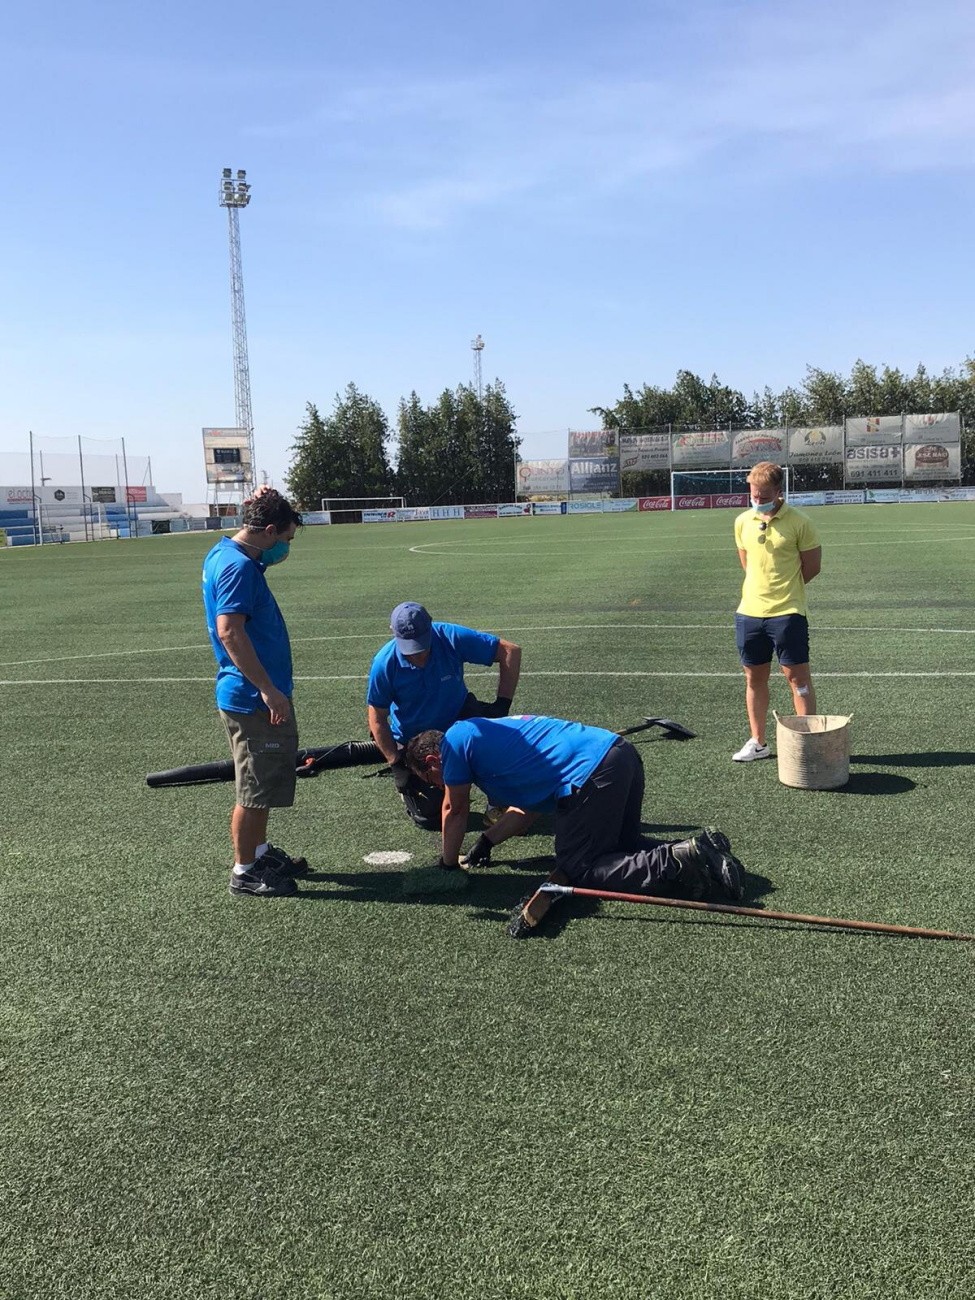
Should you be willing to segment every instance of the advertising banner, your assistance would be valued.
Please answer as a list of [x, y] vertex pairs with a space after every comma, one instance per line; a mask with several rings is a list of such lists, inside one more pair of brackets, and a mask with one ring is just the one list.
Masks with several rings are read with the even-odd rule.
[[447, 506], [433, 506], [429, 507], [429, 516], [430, 520], [455, 520], [464, 518], [464, 507], [460, 505], [449, 505]]
[[518, 494], [526, 496], [539, 495], [567, 495], [569, 490], [569, 468], [567, 459], [546, 459], [544, 460], [527, 460], [518, 463], [517, 474]]
[[931, 489], [916, 488], [912, 489], [903, 489], [901, 493], [901, 500], [905, 503], [927, 503], [944, 501], [948, 500], [947, 489]]
[[749, 494], [745, 492], [735, 493], [711, 494], [710, 503], [711, 508], [731, 508], [744, 509], [749, 506]]
[[331, 525], [331, 512], [319, 510], [317, 511], [302, 511], [302, 519], [304, 524], [313, 525]]
[[826, 505], [842, 505], [865, 504], [865, 493], [861, 490], [828, 490], [824, 493]]
[[788, 455], [790, 465], [823, 464], [842, 464], [844, 456], [843, 425], [832, 426], [796, 427], [789, 429]]
[[649, 511], [671, 510], [671, 500], [670, 496], [640, 497], [638, 507], [640, 512]]
[[569, 479], [570, 491], [574, 493], [587, 492], [612, 492], [618, 488], [619, 462], [617, 458], [602, 456], [580, 459], [569, 459]]
[[938, 481], [946, 479], [961, 480], [961, 450], [960, 443], [926, 443], [922, 444], [906, 444], [903, 448], [904, 481], [912, 483]]
[[116, 489], [112, 486], [92, 486], [90, 490], [90, 498], [92, 503], [101, 504], [116, 504]]
[[414, 508], [400, 508], [396, 510], [395, 514], [397, 522], [424, 522], [429, 521], [429, 507], [418, 507]]
[[591, 514], [602, 513], [602, 509], [603, 503], [598, 500], [570, 500], [567, 505], [567, 510], [569, 514]]
[[749, 468], [761, 461], [772, 461], [778, 464], [784, 464], [789, 450], [786, 429], [765, 429], [763, 430], [743, 430], [735, 433], [732, 444], [731, 463], [734, 468]]
[[944, 444], [959, 443], [961, 436], [961, 418], [959, 412], [947, 413], [917, 414], [904, 416], [904, 429], [903, 438], [905, 443], [935, 443]]
[[568, 437], [568, 454], [570, 458], [610, 457], [618, 461], [619, 453], [618, 431], [614, 430], [601, 430], [584, 432], [570, 431]]
[[826, 494], [822, 491], [804, 492], [790, 493], [788, 498], [789, 504], [799, 508], [811, 506], [821, 506], [826, 504]]
[[901, 452], [901, 445], [858, 446], [848, 446], [846, 452], [845, 478], [847, 483], [882, 482], [900, 482], [903, 470]]
[[638, 472], [670, 468], [671, 438], [670, 433], [657, 433], [655, 434], [623, 434], [620, 438], [620, 467], [622, 472]]
[[498, 505], [497, 510], [498, 517], [517, 517], [530, 516], [532, 513], [532, 506], [530, 502], [522, 503], [503, 503]]
[[475, 504], [473, 505], [465, 505], [463, 508], [465, 519], [473, 519], [498, 518], [498, 506], [495, 504]]
[[147, 503], [147, 487], [139, 485], [126, 485], [126, 501], [129, 503]]
[[675, 496], [673, 506], [674, 510], [705, 509], [710, 508], [710, 501], [711, 499], [709, 494], [701, 494], [697, 495], [687, 495]]
[[898, 488], [884, 489], [878, 488], [865, 489], [866, 503], [885, 504], [896, 504], [902, 502], [902, 490]]
[[371, 508], [362, 510], [362, 523], [376, 523], [395, 522], [397, 518], [398, 512], [396, 508]]
[[945, 494], [947, 499], [953, 501], [964, 500], [968, 501], [975, 500], [975, 487], [959, 487], [946, 489]]
[[620, 498], [614, 499], [604, 500], [601, 504], [604, 513], [615, 513], [637, 511], [639, 498]]
[[560, 515], [566, 513], [566, 502], [536, 502], [532, 503], [531, 509], [533, 515]]
[[903, 418], [899, 416], [882, 416], [847, 418], [845, 424], [847, 448], [853, 447], [891, 445], [901, 442], [903, 430]]
[[672, 436], [672, 464], [674, 469], [689, 468], [729, 468], [731, 455], [731, 434], [727, 431], [716, 430], [679, 433]]
[[4, 500], [9, 505], [15, 505], [30, 504], [33, 499], [33, 491], [29, 485], [24, 487], [7, 487], [3, 489]]

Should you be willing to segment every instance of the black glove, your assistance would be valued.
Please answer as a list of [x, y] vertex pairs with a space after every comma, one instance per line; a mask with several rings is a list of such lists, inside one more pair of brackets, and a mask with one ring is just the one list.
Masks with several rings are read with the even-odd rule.
[[493, 845], [483, 833], [463, 860], [465, 866], [477, 868], [486, 868], [491, 866], [491, 852]]
[[409, 786], [411, 778], [410, 770], [402, 759], [397, 759], [390, 767], [395, 786], [398, 793], [404, 794]]
[[512, 699], [498, 695], [494, 703], [492, 717], [501, 718], [509, 715], [512, 704]]

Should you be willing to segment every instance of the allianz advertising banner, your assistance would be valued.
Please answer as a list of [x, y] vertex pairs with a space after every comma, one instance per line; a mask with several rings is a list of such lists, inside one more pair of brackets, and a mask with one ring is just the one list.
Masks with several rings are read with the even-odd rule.
[[922, 444], [909, 444], [904, 446], [903, 453], [904, 481], [911, 483], [919, 483], [937, 481], [948, 479], [961, 480], [961, 451], [960, 444], [930, 442]]
[[787, 434], [785, 429], [766, 429], [764, 430], [743, 430], [736, 433], [733, 437], [731, 463], [733, 468], [749, 468], [761, 461], [770, 461], [784, 465], [787, 454]]
[[660, 469], [670, 469], [671, 436], [668, 432], [655, 434], [623, 434], [620, 438], [620, 467], [622, 472], [639, 472]]
[[900, 445], [869, 446], [848, 446], [846, 452], [845, 477], [847, 483], [901, 482], [903, 469]]
[[718, 430], [716, 431], [699, 431], [680, 433], [672, 435], [672, 464], [674, 469], [695, 468], [729, 468], [731, 455], [731, 432]]
[[521, 461], [517, 467], [518, 496], [542, 495], [567, 495], [569, 488], [569, 476], [568, 461], [564, 459], [544, 459]]
[[569, 458], [569, 475], [570, 489], [572, 493], [589, 492], [613, 492], [618, 488], [619, 462], [616, 457], [599, 457], [594, 456], [587, 458]]
[[788, 451], [790, 465], [842, 464], [844, 457], [843, 425], [832, 426], [796, 427], [788, 429], [789, 438]]
[[959, 443], [961, 436], [961, 418], [959, 412], [947, 413], [917, 414], [904, 416], [904, 443], [935, 443], [944, 444]]

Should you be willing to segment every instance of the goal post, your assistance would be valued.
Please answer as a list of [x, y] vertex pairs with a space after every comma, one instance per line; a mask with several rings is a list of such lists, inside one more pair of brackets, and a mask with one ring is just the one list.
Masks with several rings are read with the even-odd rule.
[[[670, 477], [671, 508], [675, 509], [676, 498], [683, 496], [749, 493], [748, 476], [751, 471], [750, 467], [736, 469], [688, 470], [672, 470]], [[782, 466], [784, 478], [783, 495], [787, 501], [790, 494], [791, 479], [789, 466]]]
[[401, 495], [342, 497], [321, 497], [321, 509], [328, 517], [328, 522], [333, 524], [350, 523], [361, 523], [363, 511], [377, 509], [405, 509], [405, 498]]

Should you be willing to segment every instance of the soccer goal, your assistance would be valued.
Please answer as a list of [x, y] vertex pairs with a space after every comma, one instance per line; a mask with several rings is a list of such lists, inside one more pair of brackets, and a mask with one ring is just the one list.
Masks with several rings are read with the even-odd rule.
[[321, 510], [329, 514], [329, 520], [332, 524], [349, 523], [361, 523], [363, 510], [382, 509], [405, 509], [405, 497], [393, 495], [391, 496], [359, 497], [325, 497], [321, 499]]
[[[707, 495], [724, 495], [745, 494], [746, 501], [741, 504], [746, 505], [749, 490], [747, 478], [751, 468], [671, 471], [670, 485], [671, 493], [671, 508], [675, 509], [676, 498]], [[783, 465], [784, 483], [784, 497], [788, 499], [790, 492], [790, 469]]]

